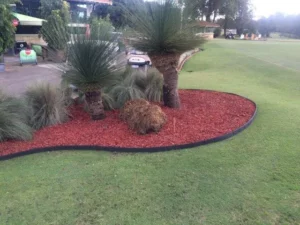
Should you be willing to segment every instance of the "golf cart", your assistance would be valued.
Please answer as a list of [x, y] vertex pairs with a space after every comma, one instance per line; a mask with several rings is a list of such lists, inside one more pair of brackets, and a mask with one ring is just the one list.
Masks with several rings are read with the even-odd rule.
[[139, 69], [146, 69], [149, 67], [147, 66], [152, 66], [152, 63], [147, 53], [135, 50], [129, 50], [127, 54], [127, 64], [131, 66], [132, 68]]
[[235, 39], [235, 38], [234, 34], [230, 33], [226, 35], [226, 39]]

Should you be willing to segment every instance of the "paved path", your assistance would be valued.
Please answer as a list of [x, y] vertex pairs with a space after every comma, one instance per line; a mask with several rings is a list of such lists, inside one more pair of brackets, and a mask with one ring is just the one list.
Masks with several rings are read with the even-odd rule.
[[[61, 80], [61, 76], [63, 72], [62, 67], [58, 64], [46, 62], [42, 62], [37, 65], [23, 65], [22, 68], [19, 64], [19, 59], [16, 57], [8, 57], [5, 59], [6, 65], [6, 72], [0, 74], [0, 90], [8, 94], [12, 95], [19, 96], [25, 91], [27, 87], [34, 84], [38, 82], [49, 82], [59, 86]], [[117, 61], [118, 65], [126, 65], [127, 59], [124, 53], [117, 56]]]
[[38, 82], [49, 82], [57, 85], [60, 84], [61, 78], [61, 72], [52, 64], [41, 64], [39, 65], [33, 65], [15, 66], [7, 66], [7, 71], [3, 73], [0, 73], [0, 89], [5, 93], [12, 95], [19, 96], [25, 91], [27, 87], [34, 84]]

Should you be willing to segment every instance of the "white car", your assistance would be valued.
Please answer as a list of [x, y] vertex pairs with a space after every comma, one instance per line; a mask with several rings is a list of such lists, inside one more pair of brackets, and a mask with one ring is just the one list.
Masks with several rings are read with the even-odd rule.
[[148, 65], [151, 66], [152, 64], [152, 63], [149, 57], [146, 53], [140, 51], [132, 50], [128, 52], [127, 57], [128, 64], [134, 66], [144, 66]]

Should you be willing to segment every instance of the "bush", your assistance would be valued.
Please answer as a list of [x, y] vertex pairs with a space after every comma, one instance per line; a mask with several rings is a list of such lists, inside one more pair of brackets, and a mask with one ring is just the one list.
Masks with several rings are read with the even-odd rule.
[[31, 113], [30, 125], [35, 129], [40, 129], [44, 127], [50, 126], [63, 123], [63, 122], [67, 121], [68, 117], [67, 107], [65, 95], [61, 90], [54, 87], [49, 84], [38, 84], [31, 87], [25, 92], [25, 97], [26, 101], [30, 107]]
[[121, 76], [120, 80], [118, 84], [112, 87], [111, 91], [109, 92], [110, 94], [113, 98], [115, 102], [115, 108], [119, 108], [123, 107], [126, 102], [131, 100], [138, 99], [145, 99], [146, 97], [143, 91], [139, 85], [137, 83], [139, 80], [140, 82], [139, 77], [143, 76], [143, 74], [137, 70], [131, 70], [127, 69]]
[[165, 114], [159, 106], [150, 104], [149, 102], [143, 99], [138, 99], [131, 101], [127, 102], [121, 111], [120, 116], [120, 118], [128, 123], [129, 128], [135, 131], [139, 134], [146, 134], [152, 131], [157, 132], [159, 132], [163, 126], [167, 121], [167, 118]]
[[32, 139], [33, 130], [28, 124], [29, 116], [29, 112], [25, 102], [20, 99], [8, 97], [0, 93], [0, 142], [8, 140], [28, 140]]
[[67, 42], [69, 41], [69, 37], [70, 35], [68, 29], [67, 24], [63, 17], [61, 16], [61, 12], [58, 10], [53, 10], [50, 16], [48, 17], [47, 18], [47, 22], [43, 22], [43, 25], [40, 31], [40, 33], [45, 41], [48, 43], [48, 47], [52, 50], [61, 50], [65, 51], [67, 46]]
[[126, 102], [131, 100], [138, 99], [146, 99], [152, 102], [161, 102], [162, 98], [163, 77], [157, 70], [153, 68], [149, 69], [147, 73], [145, 73], [139, 70], [132, 70], [131, 68], [127, 68], [125, 72], [121, 76], [119, 83], [113, 87], [110, 92], [116, 103], [116, 108], [122, 108]]
[[222, 33], [221, 28], [216, 28], [214, 31], [214, 38], [220, 37], [221, 35], [221, 31]]
[[164, 82], [162, 74], [157, 70], [153, 68], [149, 69], [146, 75], [146, 86], [144, 90], [144, 92], [148, 101], [155, 102], [160, 102], [162, 101], [162, 97], [163, 83]]
[[110, 21], [109, 17], [102, 19], [93, 18], [91, 22], [91, 39], [94, 40], [104, 40], [108, 41], [111, 40], [112, 36], [112, 33], [114, 29]]
[[[102, 98], [105, 111], [106, 110], [118, 109], [123, 107], [126, 102], [131, 100], [138, 99], [145, 99], [152, 102], [161, 102], [162, 96], [163, 76], [154, 68], [150, 68], [147, 73], [145, 73], [139, 70], [135, 70], [128, 68], [117, 76], [118, 78], [114, 84], [110, 86], [106, 86], [102, 88]], [[70, 92], [71, 91], [69, 87], [70, 84], [63, 76], [62, 87]], [[85, 103], [85, 97], [83, 92], [79, 90], [78, 95], [79, 95], [78, 102], [81, 103]], [[70, 97], [73, 93], [69, 93], [67, 97], [71, 98]]]

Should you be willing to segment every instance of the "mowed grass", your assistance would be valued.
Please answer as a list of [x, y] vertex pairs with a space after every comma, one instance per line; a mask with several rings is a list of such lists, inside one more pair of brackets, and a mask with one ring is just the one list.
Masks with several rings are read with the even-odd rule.
[[[229, 140], [194, 149], [153, 154], [113, 154], [101, 152], [62, 152], [39, 154], [7, 161], [0, 162], [0, 224], [19, 225], [75, 224], [80, 225], [94, 224], [117, 225], [187, 225], [202, 224], [221, 225], [258, 224], [263, 225], [274, 224], [300, 224], [300, 73], [295, 70], [300, 59], [298, 43], [280, 43], [269, 43], [234, 41], [214, 41], [207, 44], [204, 51], [193, 57], [185, 66], [180, 76], [180, 87], [185, 88], [201, 88], [232, 92], [248, 97], [258, 104], [258, 116], [251, 127]], [[275, 61], [272, 57], [281, 58], [283, 62], [291, 54], [295, 56], [288, 62], [291, 69], [274, 65]], [[274, 46], [280, 46], [282, 54], [276, 55], [279, 50]], [[254, 53], [263, 60], [252, 57]]]

